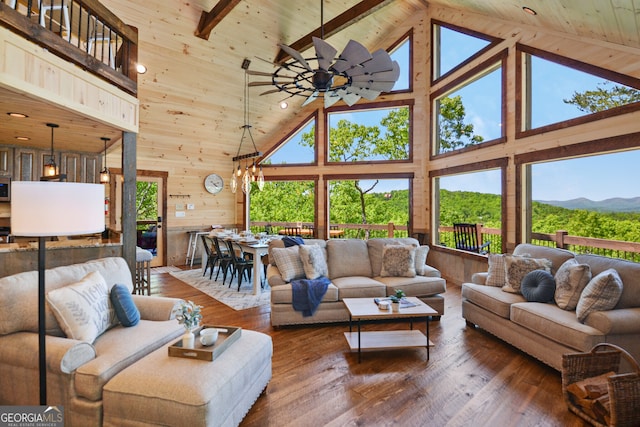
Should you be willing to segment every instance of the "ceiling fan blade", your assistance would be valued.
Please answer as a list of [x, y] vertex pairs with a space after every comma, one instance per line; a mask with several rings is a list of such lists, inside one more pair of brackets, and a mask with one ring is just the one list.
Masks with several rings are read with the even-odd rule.
[[372, 59], [363, 63], [361, 67], [356, 67], [346, 71], [346, 74], [350, 76], [378, 73], [380, 72], [391, 71], [393, 68], [393, 62], [391, 58], [387, 52], [381, 49], [372, 54]]
[[334, 69], [339, 72], [343, 72], [349, 69], [357, 66], [368, 60], [372, 59], [372, 56], [366, 48], [361, 44], [353, 40], [350, 40], [341, 54], [340, 53], [339, 59], [333, 66]]
[[350, 90], [354, 93], [359, 95], [364, 98], [370, 100], [375, 100], [380, 94], [380, 92], [364, 88], [354, 87], [352, 86]]
[[283, 50], [289, 55], [297, 61], [305, 68], [309, 71], [313, 71], [313, 70], [299, 52], [287, 45], [283, 44], [279, 44], [279, 47]]
[[262, 86], [272, 85], [274, 83], [270, 82], [249, 82], [248, 85], [249, 87]]
[[375, 82], [395, 82], [399, 77], [400, 70], [398, 64], [394, 61], [392, 70], [388, 71], [371, 74], [363, 75], [357, 75], [352, 77], [352, 82], [364, 82], [368, 81]]
[[260, 93], [260, 96], [269, 94], [278, 92], [282, 91], [279, 89], [273, 89]]
[[382, 92], [390, 92], [395, 84], [395, 80], [391, 82], [370, 82], [368, 87], [365, 88], [367, 89]]
[[302, 106], [305, 106], [309, 104], [314, 101], [317, 97], [319, 93], [318, 91], [314, 91], [303, 103]]
[[328, 108], [335, 104], [335, 103], [341, 99], [340, 95], [337, 94], [336, 91], [326, 91], [324, 95], [324, 108]]
[[261, 76], [270, 77], [274, 74], [273, 73], [263, 72], [260, 71], [246, 70], [246, 72], [248, 75]]
[[355, 104], [360, 99], [359, 95], [347, 90], [342, 89], [337, 91], [337, 92], [345, 103], [349, 106], [351, 106]]
[[322, 39], [316, 37], [312, 37], [316, 53], [318, 64], [320, 69], [327, 71], [334, 59], [336, 55], [338, 51], [325, 41]]

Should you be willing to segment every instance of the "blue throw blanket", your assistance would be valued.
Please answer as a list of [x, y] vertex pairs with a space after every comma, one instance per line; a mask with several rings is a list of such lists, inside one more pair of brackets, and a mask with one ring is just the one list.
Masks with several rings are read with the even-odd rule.
[[305, 318], [313, 315], [327, 290], [330, 280], [322, 275], [320, 278], [310, 280], [308, 279], [291, 280], [292, 292], [292, 299], [293, 307], [296, 311], [300, 311]]

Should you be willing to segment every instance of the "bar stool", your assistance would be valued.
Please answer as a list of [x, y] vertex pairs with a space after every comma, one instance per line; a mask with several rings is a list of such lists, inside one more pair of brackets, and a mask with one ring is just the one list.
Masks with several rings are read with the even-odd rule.
[[150, 276], [150, 264], [153, 257], [151, 252], [136, 246], [136, 272], [133, 293], [143, 295], [147, 291], [148, 295], [151, 295]]
[[[71, 28], [69, 14], [69, 10], [68, 5], [64, 4], [60, 5], [50, 4], [42, 4], [40, 8], [40, 25], [46, 28], [45, 16], [46, 18], [49, 11], [49, 17], [50, 23], [55, 22], [53, 21], [54, 15], [54, 11], [59, 11], [60, 21], [58, 24], [60, 28], [60, 36], [67, 39], [69, 41], [71, 37]], [[63, 32], [67, 33], [66, 37], [63, 37]], [[51, 25], [52, 29], [56, 27]]]

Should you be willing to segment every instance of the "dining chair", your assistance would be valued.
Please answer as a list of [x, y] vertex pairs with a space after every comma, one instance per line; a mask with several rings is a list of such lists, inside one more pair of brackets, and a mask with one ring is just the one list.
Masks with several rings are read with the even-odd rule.
[[234, 278], [237, 273], [238, 281], [238, 292], [241, 286], [243, 276], [247, 275], [246, 276], [248, 281], [252, 280], [251, 279], [251, 275], [253, 268], [253, 259], [245, 258], [242, 251], [240, 247], [238, 247], [239, 253], [236, 252], [236, 247], [234, 247], [234, 242], [230, 240], [226, 241], [229, 254], [230, 254], [232, 270], [231, 278], [229, 284], [229, 288]]
[[217, 282], [221, 269], [223, 273], [223, 285], [225, 284], [228, 271], [232, 268], [231, 261], [232, 263], [232, 258], [229, 252], [226, 248], [223, 250], [221, 246], [218, 238], [214, 236], [212, 238], [214, 245], [215, 250], [218, 260], [218, 268], [215, 279]]
[[203, 272], [203, 276], [205, 276], [208, 269], [211, 272], [209, 278], [211, 279], [213, 272], [213, 270], [219, 261], [219, 256], [215, 250], [212, 238], [205, 235], [200, 235], [205, 253], [207, 256], [207, 263], [205, 267]]

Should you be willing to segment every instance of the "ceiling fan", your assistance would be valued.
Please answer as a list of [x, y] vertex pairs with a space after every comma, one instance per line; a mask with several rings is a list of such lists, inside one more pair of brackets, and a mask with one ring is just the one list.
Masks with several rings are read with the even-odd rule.
[[272, 73], [246, 70], [248, 74], [272, 78], [270, 82], [250, 82], [248, 86], [261, 86], [272, 85], [276, 87], [260, 94], [263, 95], [280, 92], [306, 97], [304, 106], [323, 96], [326, 109], [342, 99], [347, 105], [352, 106], [361, 98], [373, 100], [383, 92], [389, 92], [401, 74], [399, 65], [383, 48], [371, 53], [360, 43], [350, 40], [340, 55], [336, 58], [337, 50], [324, 40], [323, 1], [321, 1], [321, 37], [312, 37], [316, 57], [304, 58], [302, 54], [286, 44], [279, 44], [280, 48], [289, 55], [290, 59], [278, 65], [276, 71]]

